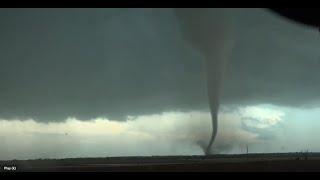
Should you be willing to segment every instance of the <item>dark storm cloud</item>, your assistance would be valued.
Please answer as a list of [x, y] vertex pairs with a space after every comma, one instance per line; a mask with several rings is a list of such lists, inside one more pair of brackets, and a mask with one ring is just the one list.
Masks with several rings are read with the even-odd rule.
[[306, 27], [283, 18], [266, 10], [256, 9], [243, 9], [237, 11], [236, 21], [237, 27], [235, 45], [229, 65], [224, 91], [224, 103], [242, 104], [249, 103], [255, 104], [260, 103], [269, 103], [287, 106], [293, 106], [316, 105], [315, 101], [319, 100], [320, 80], [320, 73], [319, 69], [320, 65], [320, 35], [317, 29]]
[[118, 119], [128, 115], [155, 113], [167, 110], [184, 109], [200, 109], [207, 106], [202, 67], [201, 57], [183, 43], [174, 15], [170, 9], [157, 10], [153, 9], [99, 9], [95, 10], [87, 9], [7, 9], [0, 9], [1, 36], [0, 95], [0, 114], [2, 118], [33, 118], [41, 120], [62, 120], [69, 116], [75, 116], [80, 119], [93, 118], [99, 116], [106, 116], [112, 119]]
[[[69, 116], [75, 116], [80, 119], [87, 119], [105, 115], [110, 119], [122, 119], [127, 115], [136, 115], [154, 113], [170, 110], [189, 110], [206, 109], [208, 105], [205, 83], [204, 62], [202, 55], [195, 51], [183, 40], [179, 23], [172, 9], [0, 9], [0, 118], [32, 118], [45, 121], [54, 120], [62, 120]], [[316, 30], [303, 27], [285, 20], [262, 9], [234, 9], [236, 39], [224, 83], [222, 104], [270, 103], [295, 106], [307, 104], [319, 98], [320, 81], [318, 71], [320, 63], [320, 35]]]

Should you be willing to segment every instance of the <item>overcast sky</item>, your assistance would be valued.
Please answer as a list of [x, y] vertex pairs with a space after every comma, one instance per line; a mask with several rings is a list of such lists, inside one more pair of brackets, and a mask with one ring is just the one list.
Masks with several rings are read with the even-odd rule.
[[[207, 96], [204, 57], [184, 40], [180, 23], [172, 9], [0, 9], [0, 155], [0, 159], [55, 158], [70, 157], [145, 155], [183, 155], [203, 154], [202, 145], [208, 142], [210, 134], [210, 116]], [[223, 83], [219, 121], [218, 136], [213, 148], [216, 153], [244, 153], [247, 144], [250, 152], [285, 152], [306, 150], [319, 152], [320, 146], [317, 142], [320, 112], [320, 82], [318, 66], [320, 66], [320, 35], [317, 30], [291, 22], [265, 9], [234, 9], [229, 11], [234, 23], [232, 27], [234, 44], [230, 53]]]

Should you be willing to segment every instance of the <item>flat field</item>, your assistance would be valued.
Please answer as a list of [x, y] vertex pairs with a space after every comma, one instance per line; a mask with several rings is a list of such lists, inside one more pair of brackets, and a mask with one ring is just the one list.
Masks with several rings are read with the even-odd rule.
[[194, 156], [159, 156], [137, 157], [117, 157], [95, 158], [81, 158], [59, 159], [20, 160], [0, 161], [0, 172], [9, 171], [17, 171], [56, 172], [101, 172], [121, 172], [125, 171], [136, 172], [190, 172], [209, 171], [232, 172], [244, 172], [267, 171], [280, 171], [284, 172], [291, 171], [311, 171], [320, 172], [320, 153], [275, 153], [273, 154], [249, 154], [227, 155]]

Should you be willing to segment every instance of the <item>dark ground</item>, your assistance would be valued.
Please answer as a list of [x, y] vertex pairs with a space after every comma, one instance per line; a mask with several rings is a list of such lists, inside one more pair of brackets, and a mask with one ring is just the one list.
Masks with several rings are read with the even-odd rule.
[[4, 170], [4, 167], [16, 167], [16, 171], [55, 171], [71, 171], [92, 172], [105, 171], [109, 172], [130, 171], [138, 171], [142, 172], [151, 171], [155, 172], [164, 171], [197, 171], [221, 171], [225, 172], [236, 171], [313, 171], [320, 171], [320, 153], [283, 153], [279, 154], [255, 154], [233, 155], [222, 155], [200, 156], [170, 156], [134, 157], [120, 157], [98, 158], [85, 158], [63, 159], [50, 159], [26, 160], [0, 161], [1, 172], [10, 170]]

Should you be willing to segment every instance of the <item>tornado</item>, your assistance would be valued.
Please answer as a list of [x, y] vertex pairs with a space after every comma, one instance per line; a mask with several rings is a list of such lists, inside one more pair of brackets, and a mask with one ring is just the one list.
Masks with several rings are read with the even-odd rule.
[[232, 27], [231, 29], [232, 22], [230, 9], [222, 8], [176, 8], [175, 11], [181, 26], [182, 35], [185, 40], [190, 43], [192, 47], [198, 51], [204, 56], [205, 62], [206, 83], [211, 117], [212, 131], [210, 139], [206, 148], [205, 149], [205, 154], [207, 155], [211, 154], [212, 146], [217, 135], [218, 127], [218, 116], [219, 102], [226, 63], [232, 47], [233, 41], [231, 34], [232, 34]]

